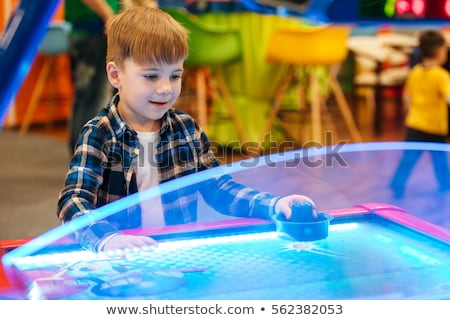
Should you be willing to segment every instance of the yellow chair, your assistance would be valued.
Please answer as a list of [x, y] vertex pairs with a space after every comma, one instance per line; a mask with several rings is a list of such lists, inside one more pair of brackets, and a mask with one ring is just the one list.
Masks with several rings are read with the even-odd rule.
[[[260, 140], [260, 148], [266, 134], [270, 129], [281, 107], [282, 99], [295, 78], [299, 66], [324, 66], [327, 70], [327, 79], [352, 138], [356, 142], [363, 141], [356, 126], [348, 104], [337, 79], [338, 68], [348, 54], [347, 41], [350, 32], [350, 28], [346, 26], [328, 25], [321, 26], [302, 27], [281, 29], [274, 32], [269, 42], [267, 53], [267, 61], [274, 63], [280, 63], [289, 65], [287, 73], [275, 94], [274, 103], [263, 129]], [[308, 73], [311, 95], [311, 115], [312, 141], [322, 143], [322, 121], [321, 117], [322, 105], [325, 99], [320, 93], [317, 76], [313, 71]], [[302, 82], [298, 82], [301, 90]]]
[[245, 131], [235, 110], [229, 90], [218, 67], [237, 61], [241, 58], [242, 48], [240, 34], [239, 30], [231, 29], [219, 26], [206, 24], [198, 20], [196, 16], [190, 13], [183, 8], [162, 8], [189, 31], [189, 56], [185, 62], [185, 66], [196, 70], [196, 79], [198, 111], [198, 120], [203, 129], [206, 131], [208, 122], [207, 115], [206, 90], [206, 76], [205, 67], [211, 71], [211, 79], [212, 85], [216, 92], [222, 96], [226, 108], [236, 129], [241, 141], [246, 141], [246, 136]]

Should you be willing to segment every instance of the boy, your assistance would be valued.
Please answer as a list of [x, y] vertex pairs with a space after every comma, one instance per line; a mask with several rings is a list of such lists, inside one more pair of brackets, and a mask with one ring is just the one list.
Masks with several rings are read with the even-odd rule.
[[[66, 222], [108, 203], [131, 194], [173, 179], [221, 165], [210, 150], [210, 142], [196, 122], [187, 114], [172, 108], [181, 91], [181, 79], [183, 71], [183, 63], [188, 54], [187, 31], [169, 15], [161, 10], [144, 7], [135, 7], [118, 14], [107, 23], [107, 64], [106, 68], [108, 79], [118, 92], [107, 107], [83, 127], [70, 163], [64, 187], [60, 194], [58, 205], [58, 216], [62, 222]], [[195, 222], [196, 218], [197, 193], [201, 193], [206, 202], [221, 213], [238, 216], [270, 219], [276, 213], [282, 213], [289, 219], [291, 215], [291, 204], [296, 201], [312, 201], [305, 196], [293, 195], [281, 198], [240, 185], [226, 174], [196, 185], [163, 195], [150, 204], [132, 208], [119, 214], [119, 218], [99, 222], [76, 234], [81, 245], [92, 250], [101, 251], [141, 247], [155, 244], [154, 240], [145, 236], [131, 236], [123, 234], [118, 230], [149, 226], [166, 225]], [[146, 156], [153, 161], [141, 161]]]
[[[419, 39], [419, 47], [421, 62], [413, 67], [406, 82], [403, 96], [404, 104], [408, 111], [406, 119], [406, 141], [446, 143], [448, 134], [448, 103], [450, 103], [450, 77], [448, 71], [442, 67], [447, 61], [447, 44], [441, 33], [433, 30], [422, 32]], [[403, 197], [407, 180], [422, 152], [421, 150], [406, 150], [395, 173], [390, 185], [394, 193], [395, 198]], [[432, 151], [431, 155], [435, 174], [439, 184], [439, 189], [442, 193], [448, 189], [450, 181], [449, 170], [446, 152]]]

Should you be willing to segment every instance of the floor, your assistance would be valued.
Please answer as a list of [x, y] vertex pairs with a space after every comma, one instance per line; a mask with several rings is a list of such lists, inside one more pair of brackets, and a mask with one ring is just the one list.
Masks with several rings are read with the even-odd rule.
[[[430, 158], [425, 155], [421, 160], [410, 182], [404, 199], [393, 199], [387, 183], [402, 153], [394, 152], [357, 153], [347, 152], [343, 155], [344, 166], [338, 163], [316, 167], [307, 166], [304, 162], [293, 165], [288, 161], [278, 163], [275, 169], [269, 165], [257, 165], [250, 169], [246, 168], [235, 175], [240, 181], [251, 186], [278, 194], [301, 193], [312, 197], [320, 209], [331, 209], [339, 207], [347, 207], [364, 202], [385, 202], [405, 208], [421, 218], [450, 229], [449, 199], [446, 194], [435, 193], [434, 177], [430, 170]], [[17, 129], [4, 129], [0, 134], [0, 148], [4, 151], [0, 161], [0, 175], [2, 179], [0, 186], [0, 240], [34, 237], [60, 224], [55, 214], [57, 197], [62, 185], [69, 157], [67, 146], [67, 123], [58, 123], [49, 128], [34, 126], [26, 137], [19, 136]], [[403, 137], [403, 124], [397, 120], [389, 118], [385, 121], [382, 135], [374, 135], [370, 129], [362, 130], [364, 141], [401, 141]], [[226, 150], [218, 149], [217, 156], [225, 165], [242, 159], [245, 168], [245, 161], [255, 161], [247, 155]], [[269, 159], [267, 154], [262, 161]]]

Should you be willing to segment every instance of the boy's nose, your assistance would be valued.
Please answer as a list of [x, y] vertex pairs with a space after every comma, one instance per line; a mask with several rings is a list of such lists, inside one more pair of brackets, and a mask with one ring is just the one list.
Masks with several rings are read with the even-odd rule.
[[161, 95], [171, 94], [172, 88], [170, 84], [170, 80], [161, 80], [157, 87], [156, 92]]

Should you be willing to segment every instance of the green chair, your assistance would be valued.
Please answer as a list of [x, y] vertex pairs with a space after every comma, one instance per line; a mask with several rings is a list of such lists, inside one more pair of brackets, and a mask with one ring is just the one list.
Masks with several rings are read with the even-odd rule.
[[190, 13], [185, 8], [162, 8], [189, 31], [189, 55], [185, 63], [185, 67], [194, 69], [196, 73], [198, 112], [198, 120], [202, 128], [206, 131], [207, 125], [206, 80], [207, 68], [211, 71], [210, 77], [211, 83], [214, 93], [221, 96], [233, 123], [241, 140], [246, 142], [245, 132], [235, 110], [230, 93], [221, 73], [219, 67], [240, 60], [242, 53], [242, 47], [240, 34], [239, 30], [215, 25], [210, 25], [200, 21], [196, 16]]
[[162, 8], [189, 31], [189, 56], [185, 62], [187, 66], [199, 67], [208, 66], [218, 66], [239, 60], [241, 58], [242, 48], [239, 30], [227, 28], [222, 26], [205, 24], [194, 15], [182, 8]]

